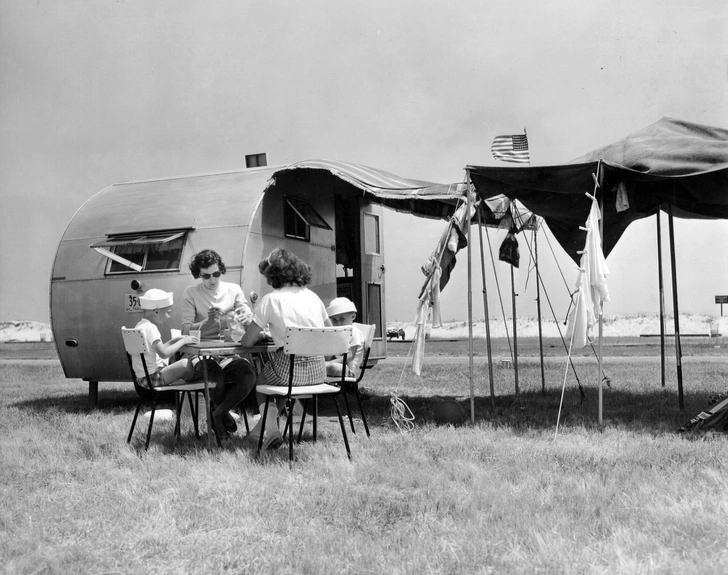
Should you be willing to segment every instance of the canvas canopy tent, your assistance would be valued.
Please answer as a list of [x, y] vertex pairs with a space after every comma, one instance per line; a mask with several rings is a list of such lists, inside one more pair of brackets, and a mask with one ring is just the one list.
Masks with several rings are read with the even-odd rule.
[[579, 229], [589, 214], [590, 201], [583, 193], [593, 189], [593, 174], [599, 172], [601, 197], [604, 205], [603, 254], [608, 255], [631, 222], [654, 214], [671, 205], [675, 216], [689, 218], [728, 218], [728, 130], [695, 124], [670, 118], [663, 119], [616, 142], [580, 157], [565, 165], [508, 168], [472, 166], [466, 167], [478, 194], [485, 198], [501, 194], [518, 199], [530, 210], [543, 217], [559, 243], [576, 263], [579, 258], [577, 252], [584, 244], [585, 232]]
[[[674, 262], [674, 240], [672, 230], [672, 215], [687, 218], [728, 218], [728, 130], [667, 118], [663, 119], [612, 144], [595, 150], [564, 165], [518, 168], [466, 166], [469, 176], [479, 197], [486, 198], [501, 194], [519, 200], [533, 212], [543, 217], [557, 240], [575, 262], [579, 261], [579, 251], [584, 244], [586, 233], [580, 226], [587, 218], [592, 201], [584, 194], [597, 188], [596, 194], [602, 202], [603, 254], [608, 255], [630, 223], [663, 210], [668, 212], [670, 220], [674, 310], [680, 408], [683, 408], [676, 274]], [[664, 340], [663, 336], [663, 363], [664, 367]]]

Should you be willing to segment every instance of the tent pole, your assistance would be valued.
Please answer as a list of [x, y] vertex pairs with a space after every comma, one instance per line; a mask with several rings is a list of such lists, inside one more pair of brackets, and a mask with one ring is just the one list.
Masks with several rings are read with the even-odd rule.
[[668, 213], [669, 233], [672, 275], [673, 304], [674, 312], [674, 334], [676, 350], [677, 380], [678, 378], [678, 401], [680, 410], [684, 410], [683, 386], [681, 352], [681, 345], [679, 323], [679, 313], [677, 283], [677, 276], [675, 252], [673, 213], [672, 204], [668, 204]]
[[510, 268], [512, 295], [513, 335], [514, 372], [515, 390], [516, 401], [520, 398], [519, 393], [518, 362], [517, 343], [517, 323], [516, 300], [516, 296], [514, 278], [514, 267], [511, 263]]
[[659, 306], [660, 328], [661, 362], [661, 386], [665, 388], [666, 370], [666, 365], [664, 317], [665, 313], [664, 306], [664, 295], [663, 274], [662, 257], [661, 224], [661, 211], [658, 209], [656, 216], [657, 228], [657, 245], [658, 267]]
[[467, 231], [466, 235], [468, 242], [467, 260], [468, 280], [467, 292], [468, 310], [469, 356], [470, 397], [470, 406], [471, 424], [475, 423], [474, 377], [473, 358], [474, 353], [473, 346], [473, 326], [472, 303], [472, 264], [471, 257], [472, 253], [471, 228], [471, 211], [472, 201], [470, 192], [471, 188], [470, 173], [466, 170], [467, 178], [466, 176], [467, 186], [466, 190], [467, 198]]
[[489, 312], [487, 296], [486, 279], [484, 255], [483, 231], [483, 217], [482, 208], [483, 202], [481, 201], [478, 207], [479, 234], [481, 263], [482, 287], [485, 326], [486, 334], [486, 343], [489, 377], [491, 404], [491, 409], [494, 413], [495, 407], [495, 399], [491, 339], [489, 321]]
[[[602, 350], [603, 330], [603, 300], [600, 296], [600, 303], [598, 323], [598, 426], [599, 430], [603, 430], [603, 356]], [[599, 196], [600, 200], [600, 235], [602, 254], [604, 247], [604, 232], [603, 234], [605, 216], [604, 211], [604, 193], [600, 190]], [[603, 184], [603, 176], [601, 168], [601, 161], [600, 159], [597, 167], [598, 181], [598, 188]]]
[[543, 343], [542, 329], [541, 312], [540, 289], [540, 279], [538, 259], [537, 236], [538, 226], [533, 230], [534, 252], [534, 257], [536, 276], [536, 297], [538, 322], [539, 344], [540, 360], [542, 387], [542, 395], [545, 395], [545, 375], [544, 366]]

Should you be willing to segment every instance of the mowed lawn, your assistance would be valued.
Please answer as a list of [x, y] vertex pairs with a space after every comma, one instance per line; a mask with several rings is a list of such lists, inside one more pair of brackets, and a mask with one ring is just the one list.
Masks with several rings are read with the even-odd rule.
[[[421, 377], [412, 374], [405, 359], [410, 344], [390, 345], [390, 357], [368, 373], [364, 383], [370, 397], [365, 403], [373, 436], [367, 438], [357, 418], [355, 435], [349, 434], [353, 458], [348, 462], [333, 408], [323, 404], [318, 442], [313, 444], [309, 426], [290, 470], [285, 448], [257, 457], [238, 431], [228, 446], [208, 452], [185, 419], [182, 440], [175, 442], [170, 421], [156, 422], [149, 451], [143, 452], [143, 418], [130, 446], [125, 442], [137, 398], [128, 383], [100, 383], [98, 407], [88, 406], [86, 382], [65, 379], [57, 361], [0, 360], [0, 490], [0, 561], [5, 573], [469, 573], [728, 573], [728, 444], [723, 433], [681, 434], [675, 430], [708, 405], [711, 396], [728, 391], [728, 363], [723, 361], [725, 350], [706, 340], [684, 345], [684, 411], [678, 409], [674, 358], [668, 358], [666, 388], [660, 385], [659, 346], [611, 341], [603, 367], [611, 385], [604, 388], [604, 428], [597, 427], [597, 362], [581, 357], [575, 364], [584, 395], [565, 359], [554, 351], [545, 364], [545, 391], [535, 345], [520, 342], [519, 392], [514, 394], [514, 370], [501, 366], [502, 348], [494, 356], [495, 399], [491, 402], [485, 351], [476, 351], [473, 412], [476, 422], [455, 427], [436, 423], [434, 413], [444, 400], [456, 400], [471, 415], [468, 359], [452, 359], [467, 352], [467, 342], [429, 342]], [[401, 399], [414, 416], [412, 431], [401, 430], [392, 420], [393, 397]], [[567, 377], [559, 431], [555, 433], [564, 373]]]

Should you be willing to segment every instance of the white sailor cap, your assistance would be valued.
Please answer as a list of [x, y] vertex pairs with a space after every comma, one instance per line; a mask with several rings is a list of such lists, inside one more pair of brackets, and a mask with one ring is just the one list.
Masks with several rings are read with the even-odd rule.
[[168, 307], [173, 305], [173, 293], [164, 291], [160, 289], [153, 288], [146, 291], [144, 295], [139, 297], [141, 308], [145, 310], [153, 310]]

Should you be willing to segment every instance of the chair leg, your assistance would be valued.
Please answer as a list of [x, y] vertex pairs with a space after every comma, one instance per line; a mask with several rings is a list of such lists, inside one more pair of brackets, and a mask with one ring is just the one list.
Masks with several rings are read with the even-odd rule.
[[301, 442], [304, 426], [309, 400], [310, 399], [305, 399], [303, 403], [303, 409], [301, 417], [297, 442], [299, 443]]
[[293, 419], [293, 415], [292, 410], [290, 406], [287, 401], [286, 410], [286, 421], [283, 432], [282, 437], [286, 438], [286, 434], [290, 432], [292, 435]]
[[367, 436], [370, 437], [370, 432], [369, 430], [365, 413], [362, 403], [361, 396], [357, 385], [355, 391], [358, 404]]
[[246, 434], [250, 433], [249, 423], [248, 420], [246, 411], [245, 407], [241, 402], [241, 408], [242, 416], [243, 418], [246, 431]]
[[[180, 439], [181, 435], [181, 425], [180, 420], [182, 404], [184, 399], [184, 392], [175, 392], [175, 420], [174, 435], [176, 439]], [[180, 396], [183, 399], [180, 402]]]
[[[187, 398], [190, 408], [190, 412], [193, 422], [195, 433], [196, 439], [199, 439], [198, 411], [198, 397], [200, 392], [196, 391], [192, 392], [187, 392]], [[193, 392], [195, 400], [193, 406], [192, 397]]]
[[288, 415], [286, 419], [286, 429], [288, 429], [288, 467], [290, 470], [293, 466], [293, 400], [289, 397], [286, 404]]
[[343, 395], [346, 408], [350, 424], [351, 429], [354, 434], [356, 433], [353, 422], [353, 420], [346, 390], [345, 388], [342, 388], [341, 394]]
[[158, 396], [159, 395], [155, 394], [153, 401], [148, 429], [146, 441], [145, 446], [145, 450], [148, 450], [154, 418], [155, 415]]
[[140, 397], [137, 405], [131, 426], [127, 439], [127, 443], [130, 443], [132, 438], [133, 433], [138, 416], [143, 402], [142, 398]]
[[258, 443], [257, 454], [259, 456], [262, 449], [263, 440], [265, 432], [265, 428], [267, 416], [268, 408], [271, 399], [271, 395], [266, 395], [266, 401], [262, 416], [261, 425], [261, 429]]
[[334, 394], [333, 398], [337, 413], [346, 449], [348, 459], [351, 460], [351, 454], [345, 426], [338, 403], [336, 396]]
[[313, 398], [313, 441], [316, 442], [317, 440], [317, 430], [318, 408], [318, 396], [315, 395]]

